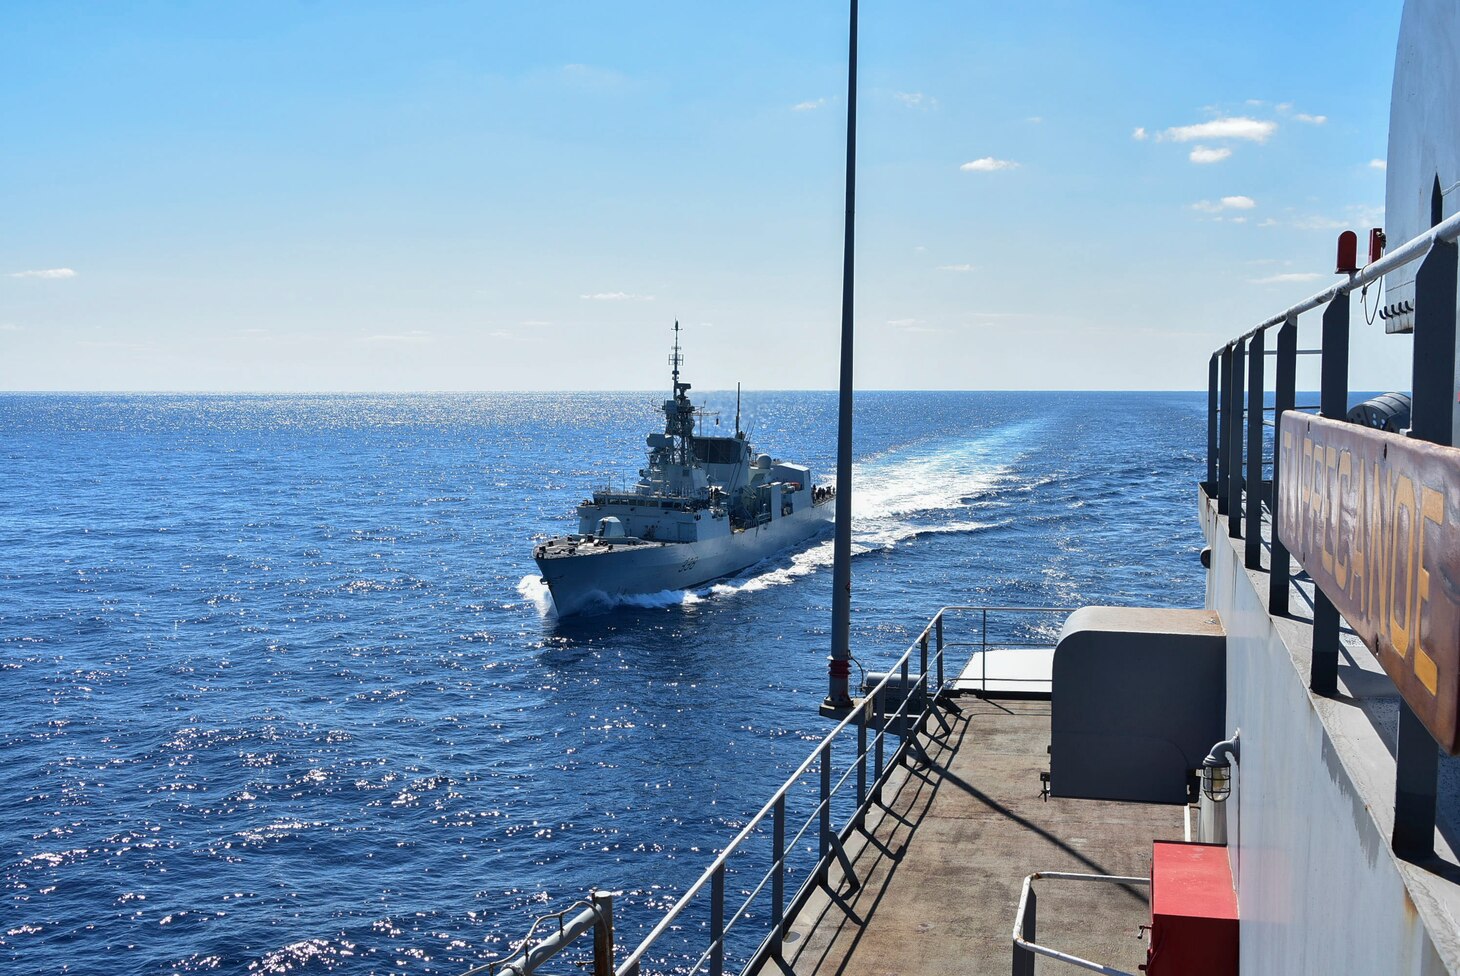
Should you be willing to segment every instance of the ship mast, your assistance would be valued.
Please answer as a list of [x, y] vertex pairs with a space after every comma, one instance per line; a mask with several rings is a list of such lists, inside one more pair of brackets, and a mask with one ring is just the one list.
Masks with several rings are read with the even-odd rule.
[[835, 531], [834, 544], [832, 631], [828, 673], [828, 694], [822, 706], [823, 712], [834, 714], [848, 710], [852, 705], [849, 689], [850, 663], [850, 618], [851, 580], [850, 561], [852, 482], [853, 335], [854, 227], [857, 66], [857, 0], [850, 1], [843, 285], [842, 302]]
[[689, 465], [690, 448], [689, 439], [693, 433], [693, 408], [685, 394], [691, 385], [680, 381], [680, 369], [683, 360], [679, 342], [680, 324], [676, 318], [674, 325], [674, 343], [669, 361], [672, 369], [672, 399], [666, 407], [667, 421], [665, 432], [679, 438], [678, 463], [683, 466]]

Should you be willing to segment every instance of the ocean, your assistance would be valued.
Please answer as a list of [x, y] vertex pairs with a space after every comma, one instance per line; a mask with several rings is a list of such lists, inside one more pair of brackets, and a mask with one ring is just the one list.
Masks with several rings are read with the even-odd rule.
[[[596, 485], [633, 482], [665, 393], [376, 395], [0, 395], [0, 675], [8, 717], [0, 734], [0, 957], [12, 973], [455, 973], [508, 952], [537, 915], [563, 908], [597, 888], [617, 889], [617, 942], [631, 949], [821, 737], [830, 626], [830, 538], [816, 540], [712, 586], [639, 598], [559, 622], [531, 562], [535, 541], [576, 527], [571, 510]], [[941, 604], [1201, 606], [1204, 585], [1194, 501], [1205, 463], [1205, 393], [872, 393], [858, 395], [855, 444], [852, 649], [868, 670], [892, 662]], [[819, 482], [834, 472], [836, 395], [825, 391], [746, 394], [744, 424], [758, 450], [811, 465]], [[702, 397], [733, 424], [734, 393]]]

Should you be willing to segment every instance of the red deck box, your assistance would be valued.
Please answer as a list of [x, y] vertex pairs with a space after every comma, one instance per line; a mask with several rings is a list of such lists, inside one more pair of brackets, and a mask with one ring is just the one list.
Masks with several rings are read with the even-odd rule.
[[1237, 901], [1226, 846], [1203, 844], [1159, 841], [1154, 844], [1151, 897], [1152, 922], [1146, 969], [1147, 976], [1236, 976], [1238, 970], [1239, 925]]

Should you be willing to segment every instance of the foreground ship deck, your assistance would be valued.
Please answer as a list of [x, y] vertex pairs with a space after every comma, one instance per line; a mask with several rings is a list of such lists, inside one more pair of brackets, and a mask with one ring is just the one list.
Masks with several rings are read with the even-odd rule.
[[[1147, 877], [1150, 873], [1151, 838], [1181, 840], [1185, 831], [1182, 807], [1041, 797], [1040, 774], [1048, 765], [1050, 701], [981, 699], [967, 694], [955, 699], [960, 712], [946, 741], [930, 740], [929, 763], [911, 765], [885, 793], [887, 812], [869, 824], [868, 838], [851, 858], [862, 888], [839, 903], [824, 895], [813, 899], [791, 924], [785, 947], [786, 961], [799, 976], [915, 976], [953, 973], [1006, 975], [1010, 970], [1010, 933], [1024, 876], [1036, 870]], [[1039, 937], [1042, 942], [1131, 972], [1144, 961], [1146, 944], [1136, 936], [1150, 915], [1148, 891], [1136, 886], [1068, 885], [1041, 892]], [[780, 973], [778, 964], [768, 963], [759, 972]]]

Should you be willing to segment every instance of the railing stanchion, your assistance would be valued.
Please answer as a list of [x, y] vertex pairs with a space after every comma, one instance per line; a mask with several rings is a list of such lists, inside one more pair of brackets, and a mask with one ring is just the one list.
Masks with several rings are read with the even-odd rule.
[[1220, 388], [1219, 373], [1220, 365], [1218, 355], [1214, 353], [1209, 362], [1207, 453], [1206, 490], [1209, 497], [1214, 497], [1218, 491], [1218, 434], [1219, 400]]
[[723, 976], [724, 970], [724, 903], [725, 867], [723, 863], [713, 873], [711, 883], [711, 910], [710, 925], [712, 942], [710, 954], [710, 976]]
[[773, 832], [772, 923], [773, 927], [771, 951], [774, 958], [779, 962], [782, 958], [784, 939], [785, 911], [785, 862], [786, 854], [785, 831], [785, 802], [784, 793], [776, 797], [773, 814]]
[[857, 705], [857, 805], [859, 812], [865, 803], [867, 795], [867, 721], [868, 703], [864, 700]]
[[1261, 526], [1264, 489], [1263, 469], [1263, 446], [1265, 394], [1265, 332], [1259, 329], [1250, 340], [1248, 352], [1246, 507], [1247, 530], [1244, 555], [1245, 566], [1250, 569], [1261, 569], [1262, 538]]
[[1234, 421], [1235, 400], [1231, 384], [1232, 372], [1233, 348], [1230, 344], [1220, 352], [1220, 378], [1221, 382], [1218, 448], [1218, 470], [1216, 492], [1218, 515], [1227, 515], [1229, 502], [1229, 481], [1231, 477], [1230, 451], [1232, 438], [1231, 431]]
[[926, 628], [920, 637], [920, 678], [919, 685], [921, 697], [925, 704], [928, 697], [929, 673], [929, 642]]
[[1289, 611], [1291, 560], [1287, 547], [1279, 538], [1280, 493], [1277, 489], [1283, 448], [1281, 441], [1281, 425], [1284, 414], [1295, 407], [1297, 343], [1297, 317], [1290, 314], [1279, 329], [1277, 339], [1275, 375], [1273, 455], [1273, 491], [1270, 505], [1272, 521], [1268, 606], [1270, 614], [1285, 616]]
[[[1457, 244], [1437, 242], [1416, 272], [1411, 437], [1454, 447], [1454, 380], [1456, 361]], [[1407, 702], [1401, 701], [1396, 754], [1395, 822], [1391, 845], [1397, 855], [1418, 860], [1433, 855], [1437, 797], [1438, 745]], [[1417, 640], [1420, 627], [1414, 627]]]
[[944, 656], [944, 622], [943, 611], [941, 609], [935, 617], [937, 682], [939, 690], [943, 688], [945, 681], [944, 669], [945, 665]]
[[614, 966], [614, 945], [613, 894], [606, 892], [594, 891], [591, 897], [592, 903], [598, 911], [598, 922], [594, 929], [593, 976], [613, 976]]
[[909, 721], [911, 717], [912, 687], [910, 681], [910, 671], [908, 655], [904, 655], [901, 662], [900, 673], [902, 692], [902, 702], [899, 712], [901, 717], [899, 725], [899, 736], [905, 740], [910, 734]]
[[981, 641], [980, 659], [981, 665], [981, 685], [980, 692], [987, 694], [988, 615], [987, 607], [982, 612], [982, 617], [980, 637]]
[[1245, 340], [1239, 340], [1234, 344], [1231, 357], [1229, 386], [1232, 404], [1232, 423], [1229, 430], [1227, 495], [1228, 535], [1232, 538], [1241, 538], [1243, 530], [1242, 497], [1243, 487], [1244, 405], [1242, 396], [1244, 381]]
[[880, 804], [882, 798], [882, 784], [885, 767], [884, 749], [886, 722], [885, 700], [885, 683], [873, 692], [876, 733], [874, 748], [874, 757], [875, 781], [874, 792], [875, 797]]
[[822, 749], [820, 763], [820, 806], [819, 843], [818, 847], [820, 868], [819, 872], [823, 884], [827, 881], [828, 856], [830, 852], [831, 832], [831, 742], [826, 742]]
[[[1322, 351], [1320, 373], [1320, 414], [1327, 418], [1344, 422], [1347, 412], [1349, 326], [1349, 296], [1345, 293], [1334, 298], [1324, 310], [1322, 318]], [[1338, 611], [1327, 594], [1315, 585], [1313, 616], [1312, 650], [1309, 688], [1317, 695], [1334, 695], [1337, 691], [1337, 673], [1340, 645], [1340, 624]]]
[[[1019, 933], [1021, 938], [1030, 943], [1037, 942], [1036, 920], [1037, 896], [1032, 885], [1027, 885], [1022, 920]], [[1016, 943], [1013, 948], [1013, 959], [1012, 972], [1013, 976], [1035, 976], [1036, 968], [1036, 954], [1031, 950], [1023, 948]]]

